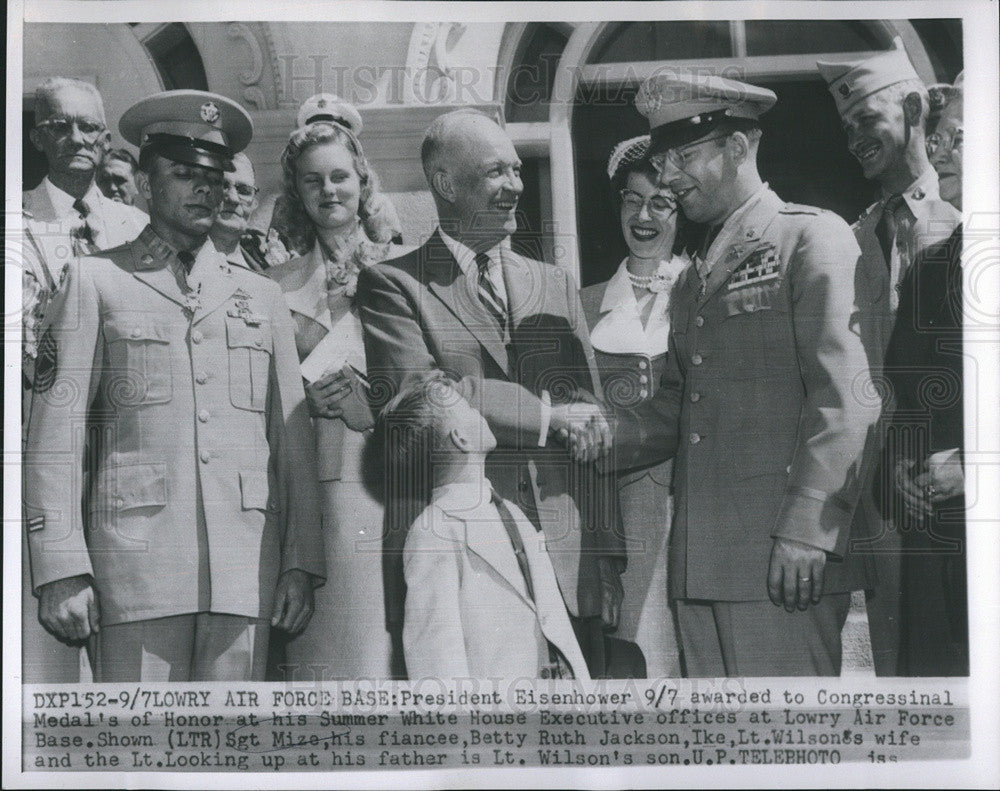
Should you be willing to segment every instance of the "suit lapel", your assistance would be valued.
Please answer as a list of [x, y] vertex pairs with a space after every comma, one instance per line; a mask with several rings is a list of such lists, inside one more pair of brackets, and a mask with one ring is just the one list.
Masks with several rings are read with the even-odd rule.
[[761, 238], [779, 212], [782, 203], [776, 195], [768, 190], [744, 215], [728, 237], [724, 247], [716, 252], [716, 259], [713, 263], [704, 293], [699, 303], [704, 304], [721, 286], [727, 282], [752, 253], [758, 250]]
[[512, 328], [518, 327], [525, 318], [542, 314], [546, 288], [546, 272], [538, 262], [530, 261], [511, 250], [501, 247], [501, 257], [510, 318]]
[[430, 292], [435, 295], [475, 338], [503, 371], [510, 376], [509, 361], [495, 321], [472, 295], [460, 267], [436, 231], [429, 241], [418, 253], [421, 274]]
[[300, 261], [303, 272], [309, 273], [299, 288], [283, 292], [289, 309], [320, 324], [329, 332], [333, 328], [326, 296], [325, 284], [326, 274], [318, 244]]
[[534, 611], [536, 605], [528, 595], [523, 576], [509, 539], [495, 510], [487, 502], [451, 515], [462, 520], [465, 524], [466, 543], [470, 551], [478, 556], [501, 576]]

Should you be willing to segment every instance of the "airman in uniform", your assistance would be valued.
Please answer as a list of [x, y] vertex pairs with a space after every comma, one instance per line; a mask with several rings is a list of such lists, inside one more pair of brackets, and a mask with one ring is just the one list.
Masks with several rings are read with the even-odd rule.
[[670, 352], [659, 389], [648, 404], [622, 416], [616, 438], [618, 466], [646, 464], [674, 453], [675, 519], [671, 536], [668, 577], [676, 608], [685, 672], [688, 676], [760, 676], [837, 675], [841, 667], [841, 635], [856, 571], [849, 561], [848, 532], [857, 496], [857, 467], [868, 429], [878, 416], [878, 403], [872, 403], [867, 359], [853, 319], [856, 310], [854, 265], [861, 252], [847, 224], [831, 212], [782, 201], [759, 177], [755, 158], [761, 133], [758, 118], [777, 101], [770, 90], [721, 78], [674, 72], [651, 77], [641, 88], [636, 105], [651, 123], [651, 159], [687, 218], [711, 229], [693, 263], [681, 276], [672, 299]]
[[311, 617], [313, 588], [324, 580], [324, 564], [313, 443], [295, 351], [291, 319], [278, 285], [252, 271], [231, 265], [207, 238], [222, 199], [222, 174], [251, 139], [252, 122], [240, 105], [215, 94], [186, 90], [163, 92], [137, 103], [123, 115], [119, 127], [126, 140], [140, 146], [140, 188], [150, 208], [150, 223], [134, 242], [72, 263], [46, 318], [35, 375], [36, 396], [25, 455], [25, 508], [33, 591], [39, 598], [39, 620], [63, 641], [87, 641], [98, 681], [262, 680], [270, 626], [297, 633]]
[[[869, 299], [860, 306], [859, 323], [873, 376], [881, 379], [886, 349], [895, 323], [900, 285], [918, 253], [924, 248], [948, 238], [960, 222], [960, 212], [940, 198], [938, 176], [930, 162], [925, 147], [925, 129], [929, 107], [928, 92], [898, 40], [895, 48], [864, 60], [832, 63], [817, 62], [818, 71], [828, 84], [847, 135], [849, 151], [858, 159], [865, 177], [879, 184], [879, 199], [866, 209], [852, 227], [862, 252], [859, 274]], [[876, 672], [880, 675], [896, 675], [899, 632], [899, 534], [881, 514], [887, 511], [873, 497], [872, 479], [876, 475], [884, 441], [884, 421], [872, 429], [864, 454], [862, 496], [854, 519], [867, 524], [855, 530], [871, 537], [866, 549], [876, 567], [877, 585], [867, 592], [867, 611]], [[891, 417], [895, 405], [891, 398], [884, 406], [883, 421]]]

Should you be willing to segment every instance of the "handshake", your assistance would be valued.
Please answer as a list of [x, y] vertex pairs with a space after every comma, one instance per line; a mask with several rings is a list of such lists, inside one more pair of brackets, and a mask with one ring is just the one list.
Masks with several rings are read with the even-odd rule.
[[591, 462], [606, 456], [610, 452], [613, 442], [612, 432], [604, 413], [599, 405], [584, 401], [580, 401], [567, 404], [554, 405], [551, 410], [550, 423], [550, 430], [565, 443], [573, 459], [578, 462]]

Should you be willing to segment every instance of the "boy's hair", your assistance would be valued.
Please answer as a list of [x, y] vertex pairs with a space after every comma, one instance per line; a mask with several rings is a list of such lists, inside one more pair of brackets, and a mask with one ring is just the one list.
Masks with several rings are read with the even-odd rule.
[[385, 464], [387, 481], [399, 496], [416, 496], [422, 500], [427, 499], [433, 486], [432, 459], [438, 434], [442, 426], [442, 420], [455, 396], [452, 388], [455, 382], [443, 372], [436, 370], [411, 375], [404, 382], [400, 390], [382, 410], [379, 417], [377, 433]]

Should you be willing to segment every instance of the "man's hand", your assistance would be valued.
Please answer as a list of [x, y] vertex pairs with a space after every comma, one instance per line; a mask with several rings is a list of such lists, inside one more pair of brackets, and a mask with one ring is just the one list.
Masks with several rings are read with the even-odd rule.
[[598, 562], [598, 569], [601, 592], [601, 615], [603, 626], [609, 630], [616, 630], [620, 622], [621, 607], [624, 593], [619, 570], [619, 559], [607, 557], [599, 557]]
[[768, 575], [768, 591], [771, 602], [778, 606], [784, 606], [789, 613], [797, 609], [805, 611], [809, 605], [819, 603], [823, 592], [823, 584], [826, 556], [825, 551], [797, 541], [775, 537], [772, 550]]
[[964, 472], [959, 451], [955, 448], [930, 454], [925, 463], [926, 471], [918, 475], [913, 479], [913, 483], [920, 488], [926, 498], [935, 503], [960, 495], [964, 493]]
[[82, 642], [99, 631], [99, 607], [95, 590], [89, 576], [80, 575], [47, 583], [39, 588], [39, 620], [46, 629], [59, 639], [68, 642]]
[[550, 425], [553, 431], [566, 443], [572, 457], [579, 462], [590, 462], [607, 455], [613, 443], [612, 432], [599, 405], [587, 402], [576, 402], [569, 404], [552, 406]]
[[896, 462], [893, 472], [893, 482], [896, 490], [899, 494], [910, 517], [918, 520], [932, 514], [932, 508], [930, 499], [924, 485], [918, 483], [912, 473], [916, 462], [909, 459], [900, 459]]
[[271, 620], [271, 626], [285, 631], [292, 635], [300, 633], [306, 626], [311, 618], [314, 608], [314, 588], [312, 575], [302, 569], [290, 569], [281, 575], [276, 587]]
[[351, 392], [350, 384], [344, 374], [339, 370], [325, 374], [314, 382], [305, 384], [305, 390], [310, 416], [315, 417], [333, 419], [341, 416], [343, 412], [339, 402]]

